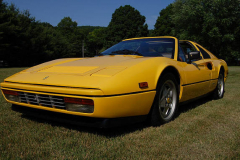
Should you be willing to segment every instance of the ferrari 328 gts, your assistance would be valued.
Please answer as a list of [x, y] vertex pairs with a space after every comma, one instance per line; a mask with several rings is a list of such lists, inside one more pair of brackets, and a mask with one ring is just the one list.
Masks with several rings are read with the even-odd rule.
[[22, 71], [7, 78], [1, 84], [1, 90], [6, 100], [11, 103], [14, 110], [25, 113], [31, 113], [37, 116], [53, 119], [90, 126], [107, 127], [117, 126], [123, 124], [135, 123], [149, 119], [150, 123], [155, 126], [171, 121], [176, 116], [179, 105], [194, 99], [210, 94], [216, 99], [222, 98], [224, 94], [224, 86], [228, 73], [228, 67], [224, 60], [219, 59], [206, 49], [200, 45], [194, 42], [186, 40], [178, 40], [177, 38], [164, 36], [165, 37], [150, 37], [126, 39], [104, 51], [95, 57], [89, 58], [69, 58], [59, 59], [44, 63]]

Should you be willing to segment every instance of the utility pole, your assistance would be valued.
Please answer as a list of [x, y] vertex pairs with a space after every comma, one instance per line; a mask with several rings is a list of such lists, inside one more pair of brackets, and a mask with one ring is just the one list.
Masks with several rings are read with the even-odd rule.
[[84, 39], [82, 42], [82, 57], [84, 57]]

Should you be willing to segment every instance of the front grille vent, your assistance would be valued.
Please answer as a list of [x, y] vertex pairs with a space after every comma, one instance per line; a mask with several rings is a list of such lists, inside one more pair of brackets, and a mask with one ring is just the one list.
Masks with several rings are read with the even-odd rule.
[[23, 103], [27, 103], [29, 104], [42, 106], [47, 107], [62, 109], [66, 109], [63, 97], [47, 95], [40, 94], [36, 94], [23, 92], [19, 92], [20, 97], [20, 101]]

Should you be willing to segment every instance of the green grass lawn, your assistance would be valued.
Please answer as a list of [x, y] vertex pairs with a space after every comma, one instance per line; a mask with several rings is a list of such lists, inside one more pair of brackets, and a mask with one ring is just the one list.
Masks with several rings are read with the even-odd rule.
[[[11, 110], [11, 104], [6, 103], [0, 93], [0, 159], [48, 159], [110, 159], [240, 159], [240, 67], [229, 67], [229, 76], [226, 85], [226, 91], [223, 99], [215, 100], [208, 98], [201, 99], [180, 108], [180, 115], [173, 121], [159, 127], [152, 127], [145, 124], [139, 124], [126, 127], [104, 130], [100, 129], [69, 125], [35, 118], [18, 113]], [[5, 78], [25, 68], [2, 68], [0, 71], [0, 83]]]

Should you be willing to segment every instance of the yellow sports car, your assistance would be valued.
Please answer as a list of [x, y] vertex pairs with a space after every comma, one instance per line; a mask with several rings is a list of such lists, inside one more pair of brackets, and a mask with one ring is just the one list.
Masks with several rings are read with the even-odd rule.
[[224, 86], [228, 73], [228, 67], [224, 60], [219, 59], [210, 52], [197, 43], [185, 40], [181, 41], [174, 37], [163, 36], [165, 37], [150, 37], [126, 39], [103, 52], [98, 56], [90, 58], [69, 58], [59, 59], [44, 63], [25, 70], [6, 78], [1, 84], [1, 89], [4, 96], [7, 101], [13, 104], [13, 109], [17, 111], [30, 113], [47, 118], [61, 120], [68, 122], [89, 126], [108, 127], [144, 121], [149, 117], [151, 124], [155, 126], [171, 121], [176, 115], [179, 104], [210, 94], [216, 98], [222, 98], [224, 94]]

